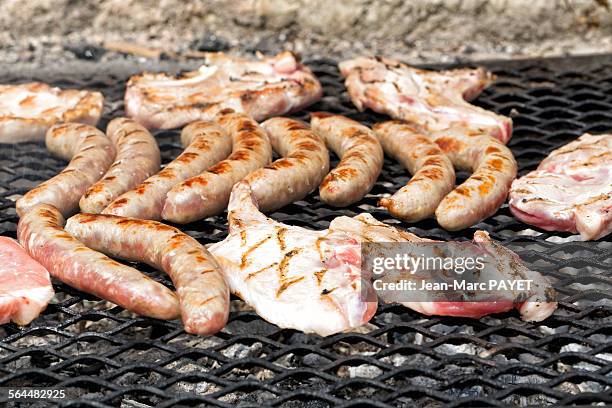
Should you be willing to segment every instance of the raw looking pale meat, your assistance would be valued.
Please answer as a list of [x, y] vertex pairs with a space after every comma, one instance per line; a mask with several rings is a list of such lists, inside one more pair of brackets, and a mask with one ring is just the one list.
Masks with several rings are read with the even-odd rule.
[[[526, 321], [542, 321], [551, 315], [557, 307], [554, 290], [549, 281], [538, 272], [529, 270], [515, 253], [490, 239], [488, 233], [484, 231], [476, 231], [474, 235], [474, 243], [478, 251], [486, 254], [496, 261], [496, 267], [481, 276], [481, 282], [486, 282], [490, 279], [498, 281], [503, 280], [532, 280], [531, 289], [528, 294], [524, 292], [516, 293], [516, 297], [512, 299], [504, 298], [499, 301], [481, 300], [465, 301], [401, 302], [404, 306], [426, 315], [459, 316], [463, 317], [478, 318], [489, 314], [504, 312], [516, 307], [519, 311], [522, 319]], [[362, 242], [435, 242], [395, 228], [378, 221], [369, 214], [364, 213], [351, 218], [344, 216], [336, 218], [330, 223], [329, 230], [346, 232], [354, 235]], [[477, 297], [478, 293], [466, 292], [467, 298], [472, 299]], [[410, 279], [410, 276], [400, 275], [404, 279]]]
[[28, 324], [37, 317], [45, 308], [54, 295], [48, 271], [40, 264], [29, 256], [23, 248], [13, 239], [6, 237], [0, 237], [0, 325], [12, 321], [20, 325]]
[[318, 231], [283, 224], [268, 218], [258, 210], [248, 183], [243, 181], [235, 185], [232, 192], [228, 209], [229, 236], [224, 240], [208, 248], [219, 263], [232, 292], [251, 305], [262, 318], [283, 328], [290, 328], [326, 336], [360, 326], [368, 321], [376, 311], [377, 302], [364, 299], [375, 299], [368, 276], [361, 276], [360, 246], [357, 240], [350, 234], [328, 230]]
[[131, 77], [128, 83], [125, 97], [126, 113], [147, 127], [165, 129], [176, 128], [197, 120], [212, 120], [217, 113], [227, 108], [247, 114], [258, 121], [271, 117], [297, 111], [319, 100], [322, 95], [322, 87], [318, 80], [308, 68], [299, 62], [295, 55], [289, 52], [283, 52], [275, 56], [256, 60], [234, 57], [221, 53], [209, 53], [204, 59], [204, 64], [198, 70], [178, 75], [145, 73]]
[[540, 163], [537, 169], [514, 181], [511, 188], [509, 202], [511, 211], [518, 219], [546, 230], [557, 231], [579, 232], [583, 240], [595, 240], [612, 233], [612, 134], [593, 135], [585, 134], [576, 140], [554, 151]]
[[101, 93], [75, 89], [62, 90], [43, 83], [27, 83], [18, 85], [0, 85], [0, 143], [14, 143], [44, 140], [46, 131], [54, 124], [60, 122], [77, 122], [94, 126], [98, 123], [102, 112], [104, 99]]
[[345, 83], [352, 101], [359, 110], [363, 110], [367, 107], [377, 112], [387, 114], [394, 118], [410, 122], [432, 131], [442, 130], [455, 125], [477, 129], [490, 129], [490, 133], [505, 144], [511, 138], [512, 124], [511, 119], [473, 105], [467, 102], [479, 95], [481, 91], [495, 79], [494, 75], [482, 68], [472, 69], [459, 69], [443, 71], [432, 71], [417, 69], [395, 60], [380, 57], [372, 58], [360, 57], [339, 63], [341, 74], [346, 78]]

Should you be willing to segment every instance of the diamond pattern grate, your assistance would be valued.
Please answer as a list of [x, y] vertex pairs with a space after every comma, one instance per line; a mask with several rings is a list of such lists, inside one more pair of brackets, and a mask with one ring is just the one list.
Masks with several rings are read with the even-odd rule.
[[[23, 329], [11, 323], [0, 327], [0, 386], [54, 386], [68, 388], [68, 398], [61, 405], [71, 407], [134, 406], [219, 406], [327, 407], [331, 406], [438, 407], [612, 404], [612, 243], [605, 239], [598, 242], [576, 242], [567, 234], [539, 231], [516, 221], [505, 206], [494, 216], [468, 230], [452, 233], [440, 229], [432, 219], [408, 226], [419, 236], [448, 240], [471, 238], [475, 229], [485, 229], [496, 239], [514, 248], [529, 262], [549, 276], [560, 293], [560, 307], [552, 317], [540, 324], [522, 322], [515, 311], [478, 320], [423, 316], [397, 305], [382, 305], [373, 320], [359, 331], [324, 338], [281, 329], [262, 320], [240, 301], [234, 299], [228, 328], [208, 339], [184, 333], [179, 323], [136, 317], [118, 307], [54, 281], [57, 298], [37, 320]], [[500, 78], [495, 85], [485, 91], [476, 104], [512, 117], [516, 128], [510, 144], [523, 174], [535, 168], [547, 153], [586, 132], [602, 132], [612, 130], [612, 55], [562, 59], [486, 63]], [[28, 143], [17, 145], [0, 145], [0, 234], [15, 237], [16, 221], [14, 198], [56, 173], [66, 164], [48, 154], [42, 144]], [[282, 222], [322, 229], [335, 217], [367, 211], [382, 221], [398, 223], [375, 205], [381, 194], [394, 192], [409, 179], [400, 166], [387, 159], [383, 173], [370, 194], [357, 205], [337, 210], [321, 204], [314, 194], [271, 215]], [[63, 73], [38, 70], [31, 72], [3, 72], [2, 83], [38, 80], [62, 86], [101, 90], [107, 98], [102, 128], [112, 117], [123, 114], [122, 94], [129, 71], [110, 64], [85, 71], [77, 66], [62, 67]], [[344, 114], [369, 124], [384, 118], [370, 112], [359, 113], [351, 106], [333, 60], [308, 61], [325, 86], [325, 98], [309, 110], [324, 110]], [[227, 231], [223, 215], [181, 227], [204, 244], [222, 239]], [[157, 135], [165, 163], [175, 157], [181, 150], [177, 131], [160, 131]], [[165, 277], [143, 265], [137, 266], [167, 284]]]

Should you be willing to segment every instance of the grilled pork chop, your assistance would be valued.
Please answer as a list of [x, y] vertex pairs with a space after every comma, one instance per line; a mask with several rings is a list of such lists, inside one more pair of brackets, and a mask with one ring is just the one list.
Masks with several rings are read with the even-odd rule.
[[210, 120], [223, 109], [230, 108], [237, 112], [246, 113], [258, 121], [274, 116], [296, 111], [319, 100], [322, 95], [322, 86], [309, 69], [298, 61], [295, 55], [289, 52], [284, 52], [274, 56], [255, 61], [231, 56], [221, 53], [209, 53], [204, 60], [204, 64], [198, 70], [178, 75], [145, 73], [131, 77], [128, 83], [125, 98], [127, 113], [146, 127], [166, 129], [179, 127], [197, 120]]
[[48, 271], [40, 264], [28, 255], [24, 249], [13, 239], [6, 237], [0, 237], [0, 325], [12, 321], [23, 326], [36, 318], [47, 305], [54, 295]]
[[331, 230], [315, 231], [283, 224], [268, 218], [259, 211], [254, 201], [250, 187], [245, 181], [234, 185], [228, 208], [229, 235], [225, 240], [208, 247], [220, 264], [231, 291], [253, 307], [261, 317], [281, 327], [316, 333], [325, 336], [357, 327], [368, 321], [376, 311], [377, 302], [364, 302], [364, 299], [375, 299], [367, 276], [362, 281], [359, 242], [350, 234]]
[[371, 58], [361, 57], [341, 62], [339, 66], [353, 104], [360, 110], [369, 108], [377, 112], [387, 114], [394, 118], [407, 121], [432, 131], [442, 130], [455, 125], [477, 129], [490, 129], [489, 133], [504, 143], [510, 139], [512, 128], [511, 119], [473, 105], [467, 102], [479, 95], [482, 90], [494, 80], [494, 76], [483, 68], [471, 69], [459, 69], [443, 71], [429, 71], [414, 68], [395, 60], [381, 57]]
[[56, 123], [61, 122], [78, 122], [95, 126], [100, 118], [103, 107], [103, 97], [101, 93], [74, 89], [62, 90], [43, 83], [28, 83], [17, 85], [0, 85], [0, 143], [15, 143], [31, 141], [44, 141], [46, 130]]
[[593, 135], [585, 134], [576, 140], [554, 151], [540, 163], [537, 169], [514, 181], [510, 191], [510, 209], [518, 219], [546, 230], [578, 232], [584, 240], [595, 240], [612, 233], [612, 134]]
[[[372, 317], [376, 309], [369, 271], [362, 269], [360, 244], [367, 242], [433, 242], [382, 223], [365, 213], [352, 218], [344, 216], [333, 219], [328, 230], [314, 231], [277, 222], [259, 212], [248, 183], [240, 182], [234, 186], [228, 209], [229, 235], [225, 240], [208, 247], [220, 264], [231, 291], [253, 307], [261, 317], [281, 327], [328, 335], [360, 326]], [[474, 240], [478, 246], [493, 257], [493, 263], [500, 266], [481, 279], [532, 279], [532, 290], [528, 298], [505, 298], [499, 301], [437, 302], [402, 302], [405, 306], [427, 315], [461, 316], [478, 318], [487, 314], [506, 311], [516, 307], [525, 321], [541, 321], [555, 311], [554, 291], [547, 279], [525, 267], [516, 254], [491, 241], [485, 231], [477, 231]]]
[[[435, 301], [401, 302], [404, 306], [426, 315], [456, 316], [478, 318], [489, 314], [502, 312], [517, 308], [525, 321], [542, 321], [551, 315], [558, 305], [554, 300], [555, 292], [548, 280], [537, 272], [529, 270], [515, 253], [490, 239], [486, 231], [476, 231], [474, 235], [474, 250], [478, 254], [487, 256], [493, 266], [482, 270], [478, 276], [478, 282], [531, 280], [531, 288], [527, 291], [503, 291], [493, 300], [481, 297], [482, 293], [466, 291], [460, 296], [466, 301]], [[390, 243], [412, 242], [414, 243], [435, 242], [395, 228], [378, 221], [369, 214], [365, 213], [352, 217], [340, 216], [330, 223], [329, 231], [340, 231], [352, 234], [361, 242], [375, 242]], [[399, 279], [416, 280], [409, 272], [383, 278], [390, 283]]]

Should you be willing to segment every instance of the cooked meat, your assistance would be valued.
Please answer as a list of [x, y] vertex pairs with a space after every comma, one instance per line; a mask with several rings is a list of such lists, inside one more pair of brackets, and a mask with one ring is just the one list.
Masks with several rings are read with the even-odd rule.
[[512, 123], [511, 119], [470, 104], [466, 101], [474, 98], [494, 80], [494, 76], [482, 68], [474, 69], [459, 69], [444, 71], [428, 71], [414, 68], [395, 60], [384, 58], [367, 58], [362, 57], [341, 62], [339, 66], [353, 104], [360, 110], [367, 107], [377, 112], [387, 114], [396, 119], [408, 121], [433, 131], [442, 130], [452, 126], [460, 126], [475, 129], [485, 129], [505, 144], [511, 137]]
[[517, 165], [511, 151], [499, 141], [489, 135], [459, 127], [454, 127], [444, 130], [433, 132], [427, 132], [413, 125], [397, 121], [389, 121], [376, 125], [376, 131], [391, 138], [406, 134], [410, 135], [417, 133], [425, 135], [436, 144], [449, 159], [454, 166], [460, 169], [471, 171], [472, 175], [462, 184], [445, 196], [438, 206], [435, 212], [438, 223], [447, 230], [459, 230], [469, 227], [494, 214], [505, 201], [512, 182], [516, 176]]
[[518, 219], [546, 230], [578, 232], [584, 240], [595, 240], [612, 233], [612, 134], [593, 135], [585, 134], [576, 140], [554, 151], [540, 163], [537, 169], [514, 181], [510, 193], [510, 209]]
[[174, 292], [135, 269], [119, 263], [96, 251], [89, 248], [64, 230], [65, 219], [56, 208], [47, 204], [41, 204], [28, 211], [19, 221], [17, 233], [20, 242], [31, 256], [45, 267], [53, 277], [79, 290], [92, 294], [121, 306], [128, 310], [141, 315], [162, 319], [175, 319], [180, 315], [178, 300]]
[[327, 230], [318, 231], [282, 224], [266, 217], [256, 208], [248, 182], [239, 182], [233, 189], [228, 209], [229, 235], [224, 241], [212, 245], [209, 249], [219, 262], [231, 291], [253, 307], [262, 318], [281, 327], [316, 333], [325, 336], [358, 327], [368, 321], [376, 311], [377, 303], [363, 301], [374, 295], [367, 279], [362, 280], [360, 264], [360, 248], [358, 242], [349, 234]]
[[221, 53], [212, 53], [208, 54], [199, 70], [178, 75], [146, 73], [134, 76], [128, 82], [125, 99], [127, 113], [146, 127], [167, 129], [176, 128], [197, 120], [211, 120], [223, 109], [230, 108], [238, 112], [242, 112], [260, 121], [272, 116], [280, 115], [296, 111], [319, 100], [322, 95], [322, 87], [310, 70], [299, 62], [291, 52], [284, 52], [272, 57], [265, 58], [255, 61], [231, 56]]
[[210, 253], [196, 240], [177, 229], [155, 221], [134, 219], [110, 215], [78, 214], [69, 219], [66, 225], [66, 230], [89, 247], [109, 255], [132, 261], [141, 261], [166, 272], [172, 280], [179, 298], [183, 323], [187, 332], [204, 335], [212, 334], [222, 329], [227, 321], [229, 312], [229, 290], [220, 271], [220, 267]]
[[106, 173], [100, 180], [90, 187], [80, 200], [79, 204], [82, 211], [92, 213], [99, 213], [121, 194], [131, 189], [148, 177], [160, 170], [160, 152], [155, 139], [146, 129], [131, 119], [127, 118], [115, 118], [107, 125], [107, 134], [115, 146], [117, 153], [115, 160]]
[[103, 108], [103, 94], [96, 92], [73, 90], [62, 90], [43, 83], [27, 83], [18, 85], [0, 85], [0, 143], [14, 143], [30, 141], [41, 141], [45, 139], [45, 134], [50, 127], [59, 122], [77, 122], [95, 126], [100, 118]]
[[100, 131], [92, 126], [72, 123], [56, 125], [50, 128], [46, 136], [46, 146], [51, 153], [70, 162], [66, 168], [57, 175], [34, 188], [17, 200], [16, 207], [17, 213], [20, 217], [35, 206], [43, 203], [52, 205], [59, 210], [62, 215], [66, 216], [78, 210], [79, 200], [92, 185], [103, 176], [115, 158], [115, 149], [110, 139]]
[[272, 148], [268, 137], [264, 129], [260, 127], [258, 123], [244, 114], [231, 112], [222, 114], [216, 118], [220, 126], [231, 136], [233, 148], [232, 154], [226, 159], [218, 163], [206, 171], [175, 186], [168, 192], [162, 212], [163, 219], [177, 223], [186, 223], [219, 214], [226, 208], [233, 185], [253, 171], [270, 163], [272, 156]]
[[[557, 306], [555, 299], [555, 292], [547, 278], [535, 271], [529, 270], [515, 253], [490, 239], [488, 234], [484, 231], [477, 231], [474, 235], [474, 244], [478, 253], [491, 259], [493, 268], [484, 269], [480, 278], [481, 283], [491, 280], [532, 280], [531, 287], [528, 291], [504, 291], [498, 300], [479, 299], [481, 293], [469, 291], [463, 293], [465, 301], [436, 301], [402, 302], [403, 305], [421, 313], [428, 315], [456, 316], [478, 318], [493, 313], [503, 312], [514, 308], [518, 309], [523, 320], [530, 321], [542, 321], [553, 313]], [[353, 235], [361, 242], [408, 242], [421, 243], [434, 241], [420, 238], [413, 234], [394, 228], [376, 220], [370, 214], [364, 213], [352, 218], [344, 216], [336, 218], [330, 223], [329, 230], [345, 232]], [[416, 279], [412, 273], [403, 273], [398, 276], [388, 276], [389, 281], [393, 282], [397, 279]]]
[[408, 222], [415, 222], [434, 215], [436, 209], [445, 196], [455, 187], [455, 173], [452, 163], [435, 142], [421, 132], [411, 131], [408, 127], [385, 129], [385, 123], [374, 125], [374, 130], [386, 154], [400, 162], [413, 175], [408, 183], [390, 197], [379, 200], [379, 205], [383, 206], [395, 217]]
[[248, 182], [253, 190], [254, 198], [260, 210], [266, 212], [272, 211], [303, 198], [317, 188], [329, 170], [329, 152], [320, 137], [303, 122], [288, 118], [278, 117], [269, 119], [261, 124], [268, 134], [273, 150], [282, 157], [272, 163], [249, 174], [244, 180]]
[[186, 126], [181, 133], [181, 140], [185, 150], [174, 160], [168, 164], [158, 173], [150, 177], [135, 188], [123, 194], [110, 204], [102, 213], [144, 219], [161, 220], [163, 206], [168, 192], [175, 186], [188, 179], [197, 175], [224, 159], [231, 153], [232, 145], [231, 140], [223, 129], [212, 122], [199, 121]]
[[54, 295], [48, 271], [40, 264], [29, 256], [23, 248], [14, 240], [0, 235], [0, 325], [12, 321], [20, 325], [28, 324], [38, 316], [45, 308]]
[[318, 112], [311, 115], [311, 128], [322, 137], [328, 147], [340, 157], [340, 162], [323, 180], [319, 189], [321, 200], [330, 205], [340, 207], [347, 206], [360, 200], [372, 189], [381, 171], [384, 159], [383, 151], [379, 141], [369, 128], [355, 121], [340, 115], [334, 115], [322, 112]]

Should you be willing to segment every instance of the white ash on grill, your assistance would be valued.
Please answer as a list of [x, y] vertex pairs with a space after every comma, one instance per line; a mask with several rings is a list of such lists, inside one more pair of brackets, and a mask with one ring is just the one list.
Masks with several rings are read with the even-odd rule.
[[[535, 264], [535, 255], [544, 260], [539, 265], [557, 285], [561, 298], [560, 308], [550, 319], [538, 324], [523, 322], [514, 311], [475, 320], [424, 316], [398, 305], [381, 305], [372, 322], [360, 330], [324, 338], [281, 329], [262, 320], [240, 300], [232, 300], [232, 323], [217, 335], [202, 337], [186, 334], [178, 321], [166, 322], [136, 317], [111, 304], [56, 283], [57, 298], [34, 324], [21, 328], [12, 324], [0, 327], [2, 374], [17, 375], [9, 385], [51, 384], [79, 379], [70, 389], [70, 397], [87, 399], [113, 406], [156, 406], [177, 397], [219, 395], [215, 399], [236, 405], [276, 403], [290, 392], [297, 396], [279, 405], [284, 407], [329, 406], [325, 400], [314, 400], [304, 392], [316, 390], [326, 397], [349, 401], [360, 396], [381, 405], [394, 391], [413, 390], [392, 400], [396, 406], [445, 406], [461, 397], [481, 399], [484, 405], [514, 404], [561, 405], [564, 399], [580, 396], [589, 404], [605, 403], [609, 381], [602, 381], [612, 366], [612, 355], [606, 347], [611, 339], [607, 329], [611, 318], [609, 276], [611, 258], [609, 242], [575, 243], [566, 235], [534, 230], [524, 236], [525, 226], [513, 219], [504, 205], [497, 214], [479, 225], [500, 242], [522, 251]], [[585, 130], [611, 128], [612, 123], [605, 114], [589, 114], [589, 103], [612, 109], [611, 58], [599, 57], [583, 64], [578, 60], [494, 64], [490, 67], [499, 75], [499, 88], [492, 86], [477, 101], [484, 106], [506, 114], [516, 108], [516, 132], [510, 144], [523, 171], [536, 165], [550, 147], [565, 143]], [[10, 67], [3, 76], [7, 82], [23, 81], [26, 77], [66, 86], [94, 88], [103, 91], [108, 101], [101, 127], [112, 117], [122, 115], [124, 82], [133, 72], [145, 69], [175, 71], [192, 66], [165, 61], [142, 63], [137, 60], [105, 62], [106, 54], [95, 64], [84, 62], [74, 67], [55, 62], [44, 69], [20, 72], [21, 66]], [[50, 157], [42, 145], [24, 144], [0, 151], [0, 232], [14, 237], [17, 219], [10, 198], [24, 193], [22, 186], [35, 184], [59, 171], [66, 163]], [[379, 219], [392, 222], [376, 205], [379, 196], [390, 194], [407, 180], [402, 167], [388, 161], [373, 191], [361, 205], [338, 210], [321, 205], [314, 194], [272, 215], [280, 221], [323, 230], [339, 214], [352, 215], [364, 207]], [[327, 95], [316, 108], [346, 114], [371, 125], [380, 118], [368, 112], [357, 113], [347, 100], [333, 61], [308, 62], [325, 85]], [[226, 228], [225, 214], [184, 226], [185, 232], [206, 244], [224, 239]], [[410, 231], [424, 237], [446, 240], [470, 239], [474, 231], [446, 232], [432, 219], [408, 226]], [[177, 130], [155, 133], [166, 163], [181, 151]], [[168, 284], [166, 276], [138, 263], [147, 274]], [[109, 400], [113, 392], [102, 381], [115, 382], [123, 396]], [[145, 384], [161, 396], [134, 391]], [[249, 387], [230, 392], [228, 388], [249, 381]], [[569, 129], [564, 115], [573, 117], [572, 123], [581, 129]], [[44, 374], [41, 378], [32, 376], [33, 369]], [[307, 111], [297, 115], [306, 120]]]

